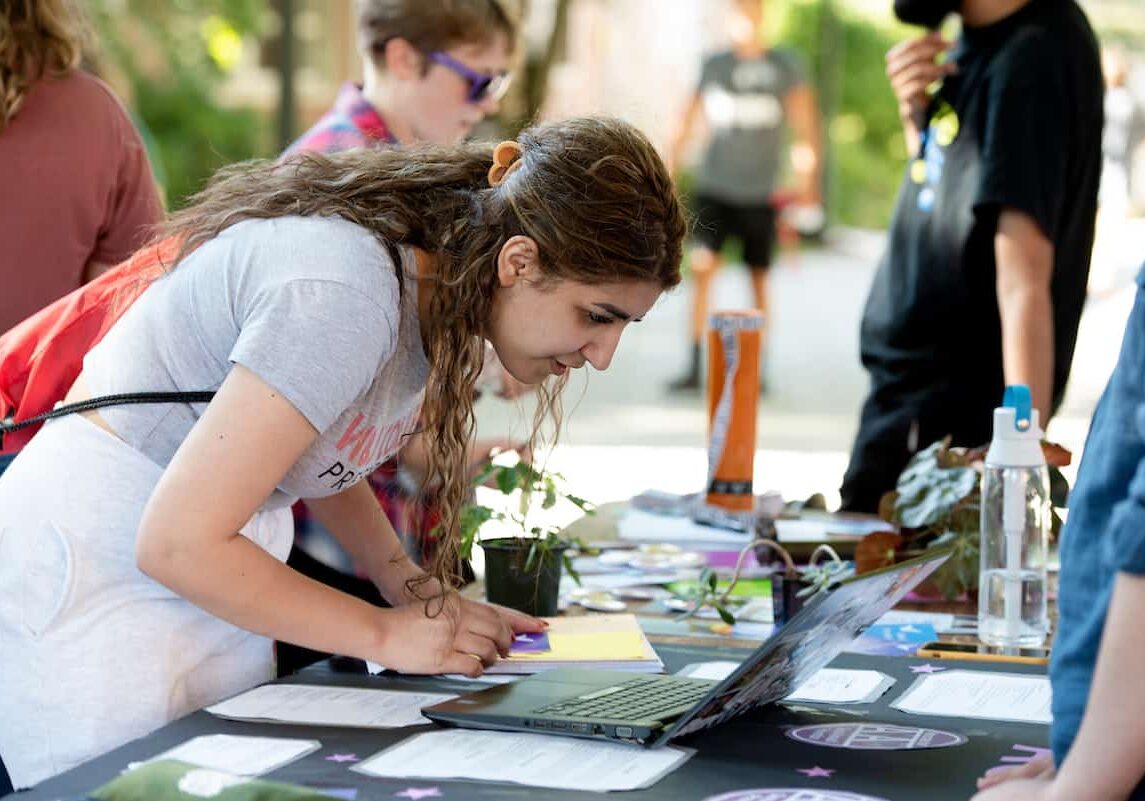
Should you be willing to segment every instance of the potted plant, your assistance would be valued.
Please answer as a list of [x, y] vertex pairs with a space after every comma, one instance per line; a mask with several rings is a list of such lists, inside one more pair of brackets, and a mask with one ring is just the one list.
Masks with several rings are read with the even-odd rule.
[[[486, 594], [489, 601], [538, 616], [556, 615], [562, 567], [579, 584], [579, 576], [573, 567], [569, 552], [578, 543], [564, 536], [557, 526], [533, 524], [528, 514], [537, 502], [542, 510], [551, 509], [563, 500], [587, 514], [595, 513], [594, 505], [564, 490], [564, 479], [560, 474], [536, 468], [524, 462], [509, 466], [490, 463], [476, 476], [475, 485], [493, 487], [505, 496], [520, 493], [515, 509], [508, 511], [479, 504], [468, 505], [461, 511], [459, 552], [464, 559], [470, 558], [475, 543], [484, 549]], [[499, 521], [509, 532], [492, 538], [477, 538], [481, 528], [490, 521]]]
[[[927, 549], [953, 545], [953, 556], [919, 588], [949, 600], [976, 594], [978, 585], [980, 525], [980, 482], [987, 446], [971, 449], [952, 447], [949, 436], [916, 453], [898, 479], [895, 490], [884, 495], [880, 503], [879, 516], [897, 527], [897, 531], [874, 532], [864, 537], [856, 548], [856, 571], [863, 573], [918, 555]], [[1056, 537], [1062, 520], [1056, 510], [1066, 506], [1069, 487], [1059, 468], [1069, 464], [1072, 454], [1061, 446], [1043, 441], [1042, 446], [1049, 470], [1052, 512], [1051, 537]]]

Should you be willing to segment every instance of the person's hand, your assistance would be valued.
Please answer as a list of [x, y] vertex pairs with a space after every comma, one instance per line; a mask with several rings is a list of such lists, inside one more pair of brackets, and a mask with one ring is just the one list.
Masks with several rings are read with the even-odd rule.
[[1053, 801], [1052, 791], [1054, 784], [1052, 777], [1042, 777], [1033, 779], [1017, 779], [997, 784], [974, 795], [970, 801]]
[[548, 627], [548, 623], [542, 619], [527, 614], [501, 605], [474, 601], [469, 601], [495, 610], [510, 626], [514, 634], [529, 633], [543, 633]]
[[422, 602], [414, 602], [378, 613], [388, 616], [386, 633], [379, 653], [371, 658], [391, 669], [406, 673], [419, 674], [456, 673], [476, 677], [501, 656], [507, 654], [516, 632], [543, 631], [544, 623], [534, 618], [462, 598], [453, 591], [442, 598], [435, 598]]
[[950, 49], [953, 44], [936, 31], [920, 37], [903, 41], [895, 45], [886, 55], [886, 72], [899, 105], [899, 113], [904, 122], [913, 123], [918, 130], [929, 100], [926, 87], [956, 70], [955, 64], [949, 60], [939, 64], [938, 56]]
[[978, 790], [983, 791], [1006, 782], [1033, 779], [1053, 779], [1056, 773], [1052, 755], [1046, 754], [1019, 765], [1010, 766], [991, 770], [978, 779], [977, 784]]

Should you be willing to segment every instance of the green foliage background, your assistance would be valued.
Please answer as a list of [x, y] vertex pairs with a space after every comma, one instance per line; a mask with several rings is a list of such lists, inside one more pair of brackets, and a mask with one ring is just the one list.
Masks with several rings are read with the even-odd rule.
[[908, 31], [894, 21], [889, 0], [883, 6], [871, 7], [833, 0], [770, 0], [765, 7], [774, 42], [794, 47], [804, 56], [823, 111], [827, 170], [827, 199], [829, 219], [833, 223], [881, 229], [888, 224], [906, 160], [905, 146], [895, 100], [885, 73], [885, 53]]
[[169, 208], [179, 208], [219, 166], [239, 160], [273, 155], [270, 120], [252, 109], [226, 107], [219, 101], [219, 89], [227, 73], [227, 46], [239, 46], [242, 38], [261, 33], [266, 22], [267, 4], [264, 0], [90, 0], [88, 8], [98, 43], [95, 58], [97, 70], [118, 76], [130, 89], [129, 103], [147, 143], [157, 175], [164, 187]]

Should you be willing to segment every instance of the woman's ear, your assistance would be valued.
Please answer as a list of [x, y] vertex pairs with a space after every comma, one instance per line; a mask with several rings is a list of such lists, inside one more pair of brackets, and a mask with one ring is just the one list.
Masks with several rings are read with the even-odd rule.
[[498, 255], [497, 264], [499, 282], [502, 287], [511, 287], [519, 281], [533, 282], [541, 277], [539, 250], [533, 238], [517, 234], [505, 242]]

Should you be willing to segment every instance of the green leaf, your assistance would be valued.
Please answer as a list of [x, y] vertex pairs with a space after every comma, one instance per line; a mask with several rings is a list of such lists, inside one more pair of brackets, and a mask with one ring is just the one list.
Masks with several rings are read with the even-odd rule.
[[723, 622], [729, 625], [735, 625], [736, 621], [735, 617], [725, 608], [721, 605], [715, 605], [715, 609]]
[[516, 467], [511, 467], [499, 466], [496, 481], [497, 487], [501, 493], [508, 495], [515, 491], [519, 485], [519, 476]]
[[567, 573], [574, 581], [578, 586], [581, 585], [581, 578], [579, 572], [574, 568], [572, 558], [566, 553], [562, 553], [561, 558], [564, 568]]
[[948, 451], [948, 439], [933, 444], [913, 457], [901, 474], [896, 485], [897, 496], [894, 501], [894, 516], [903, 527], [919, 529], [941, 524], [970, 496], [978, 492], [980, 474], [972, 467], [964, 466]]

